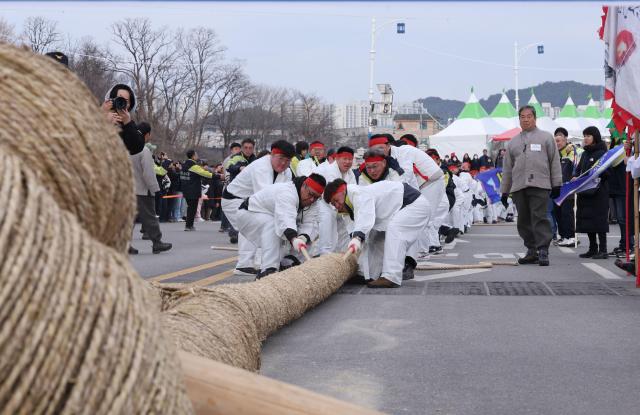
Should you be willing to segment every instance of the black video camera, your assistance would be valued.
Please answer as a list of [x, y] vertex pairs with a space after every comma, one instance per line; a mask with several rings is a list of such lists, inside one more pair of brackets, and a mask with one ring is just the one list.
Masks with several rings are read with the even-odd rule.
[[127, 100], [125, 98], [121, 97], [117, 96], [119, 97], [112, 98], [110, 99], [112, 106], [112, 111], [115, 112], [120, 111], [127, 110], [128, 104]]

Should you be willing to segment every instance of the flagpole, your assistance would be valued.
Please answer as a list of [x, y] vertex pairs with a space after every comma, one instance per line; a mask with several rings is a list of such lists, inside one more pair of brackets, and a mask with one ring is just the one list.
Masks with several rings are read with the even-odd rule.
[[[629, 196], [630, 172], [626, 172], [625, 191], [625, 240], [626, 238], [625, 245], [626, 259], [627, 263], [630, 262], [630, 239], [629, 241], [630, 227], [628, 226], [629, 218]], [[626, 152], [627, 159], [631, 152], [630, 147]]]
[[[638, 195], [639, 185], [637, 177], [634, 181], [634, 239], [635, 242], [634, 247], [634, 256], [636, 276], [636, 287], [640, 289], [640, 262], [638, 258], [638, 245], [639, 232], [640, 228], [639, 226]], [[634, 140], [634, 154], [637, 159], [639, 152], [639, 135], [636, 130]]]
[[578, 235], [576, 231], [577, 227], [577, 194], [572, 196], [574, 196], [574, 204], [573, 208], [574, 212], [574, 249], [577, 249], [578, 245]]

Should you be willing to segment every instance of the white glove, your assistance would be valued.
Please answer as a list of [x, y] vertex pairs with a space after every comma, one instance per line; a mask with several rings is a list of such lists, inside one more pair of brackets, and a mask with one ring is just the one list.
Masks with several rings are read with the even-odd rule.
[[359, 238], [352, 238], [348, 245], [348, 249], [346, 249], [354, 254], [356, 254], [361, 250], [362, 244], [362, 243]]
[[301, 252], [302, 248], [306, 249], [307, 247], [305, 239], [304, 239], [300, 237], [296, 237], [291, 240], [291, 244], [293, 248], [296, 252]]

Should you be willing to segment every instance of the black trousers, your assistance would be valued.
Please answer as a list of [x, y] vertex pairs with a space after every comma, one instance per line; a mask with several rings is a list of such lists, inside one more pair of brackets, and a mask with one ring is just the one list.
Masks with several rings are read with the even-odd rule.
[[575, 237], [575, 225], [574, 202], [574, 196], [566, 199], [560, 206], [554, 205], [554, 211], [558, 225], [558, 232], [561, 238], [566, 239]]
[[137, 202], [138, 216], [145, 234], [147, 234], [153, 242], [161, 242], [162, 234], [160, 230], [158, 219], [156, 216], [155, 207], [155, 196], [146, 196], [136, 195]]
[[[593, 232], [591, 233], [587, 233], [589, 240], [589, 250], [595, 252], [607, 253], [607, 235], [605, 232], [597, 233]], [[597, 235], [597, 240], [596, 238]]]
[[187, 204], [187, 213], [185, 227], [190, 228], [194, 226], [194, 221], [197, 210], [197, 208], [199, 200], [198, 198], [193, 199], [187, 198], [189, 199], [185, 199]]
[[518, 214], [517, 226], [518, 232], [523, 241], [525, 246], [529, 249], [533, 249], [548, 248], [552, 238], [551, 228], [547, 213], [550, 191], [545, 189], [528, 187], [512, 193], [512, 198], [516, 206]]

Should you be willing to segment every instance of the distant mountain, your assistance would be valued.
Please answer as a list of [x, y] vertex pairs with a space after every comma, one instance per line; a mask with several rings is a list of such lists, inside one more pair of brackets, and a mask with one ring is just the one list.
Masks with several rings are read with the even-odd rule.
[[[563, 107], [569, 94], [576, 105], [587, 105], [589, 93], [596, 100], [602, 100], [604, 91], [603, 87], [598, 85], [590, 85], [572, 81], [562, 81], [560, 82], [547, 82], [533, 87], [536, 96], [539, 102], [550, 102], [553, 107]], [[463, 101], [443, 99], [439, 97], [428, 97], [415, 100], [422, 104], [431, 115], [444, 121], [457, 117], [464, 106], [465, 102]], [[488, 113], [491, 113], [501, 97], [501, 93], [497, 93], [479, 101]], [[527, 88], [519, 89], [519, 97], [521, 106], [527, 103], [531, 96], [531, 87]], [[515, 106], [515, 91], [511, 89], [505, 92], [511, 101]]]

